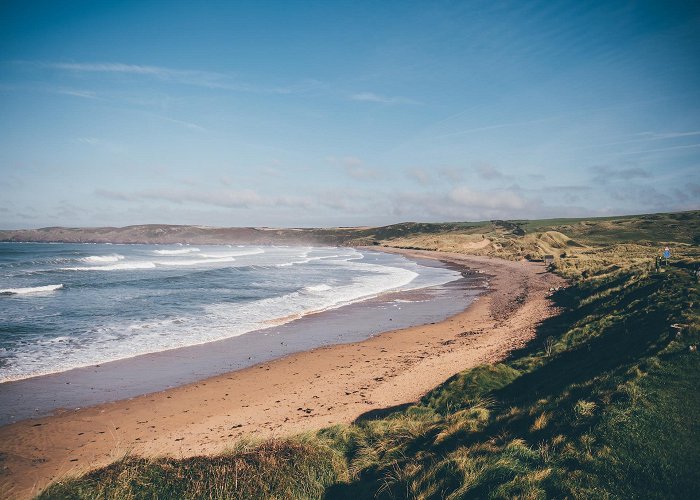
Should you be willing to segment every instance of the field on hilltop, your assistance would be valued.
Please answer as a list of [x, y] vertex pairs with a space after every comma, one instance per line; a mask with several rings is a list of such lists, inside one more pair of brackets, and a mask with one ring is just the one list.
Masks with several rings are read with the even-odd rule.
[[700, 211], [689, 212], [586, 219], [565, 219], [497, 221], [466, 224], [406, 224], [380, 228], [362, 241], [367, 244], [369, 236], [372, 244], [397, 248], [419, 249], [492, 256], [512, 260], [526, 259], [541, 260], [546, 255], [553, 256], [555, 270], [567, 277], [589, 276], [613, 271], [617, 269], [642, 266], [653, 267], [655, 258], [661, 254], [661, 248], [670, 245], [675, 259], [697, 259], [700, 240]]

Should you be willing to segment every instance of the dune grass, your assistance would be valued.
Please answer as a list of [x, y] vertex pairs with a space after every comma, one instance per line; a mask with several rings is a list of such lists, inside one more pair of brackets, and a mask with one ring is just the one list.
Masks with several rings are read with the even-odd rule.
[[38, 498], [51, 499], [101, 499], [110, 500], [153, 498], [171, 499], [288, 498], [320, 498], [328, 486], [348, 478], [346, 462], [338, 452], [316, 439], [293, 438], [284, 440], [271, 440], [252, 445], [240, 445], [230, 452], [214, 457], [197, 457], [181, 459], [164, 458], [150, 459], [127, 457], [106, 467], [89, 473], [77, 479], [68, 479], [52, 484]]
[[453, 376], [413, 405], [363, 417], [351, 425], [336, 426], [295, 438], [242, 446], [220, 456], [153, 460], [129, 458], [83, 476], [54, 484], [42, 493], [41, 498], [421, 498], [694, 498], [700, 478], [700, 354], [691, 348], [700, 343], [700, 286], [692, 273], [699, 261], [696, 245], [681, 250], [681, 258], [659, 273], [650, 268], [644, 245], [619, 243], [587, 246], [577, 254], [575, 265], [560, 257], [555, 264], [555, 270], [574, 279], [571, 286], [554, 293], [553, 300], [562, 312], [539, 325], [535, 339], [501, 363], [477, 367]]

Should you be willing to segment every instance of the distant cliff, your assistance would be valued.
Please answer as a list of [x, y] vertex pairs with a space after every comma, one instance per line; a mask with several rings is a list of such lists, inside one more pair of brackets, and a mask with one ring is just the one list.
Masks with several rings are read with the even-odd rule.
[[30, 230], [0, 230], [0, 241], [94, 243], [136, 243], [159, 244], [182, 243], [207, 244], [316, 244], [320, 245], [325, 244], [339, 245], [356, 236], [356, 230], [330, 229], [292, 229], [246, 228], [226, 228], [180, 225], [160, 225], [156, 224], [121, 227], [76, 228], [52, 227]]

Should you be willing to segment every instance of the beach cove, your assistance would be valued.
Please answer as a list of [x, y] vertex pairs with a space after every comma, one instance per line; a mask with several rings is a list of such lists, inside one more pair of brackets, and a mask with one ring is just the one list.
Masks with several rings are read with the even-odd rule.
[[385, 332], [364, 341], [317, 348], [164, 391], [33, 420], [26, 420], [0, 428], [0, 451], [3, 457], [0, 493], [5, 496], [26, 497], [35, 494], [53, 480], [106, 464], [129, 453], [148, 456], [167, 455], [181, 457], [220, 452], [242, 437], [261, 437], [282, 436], [339, 423], [349, 423], [365, 413], [411, 402], [455, 373], [477, 364], [496, 361], [531, 338], [538, 322], [554, 313], [547, 298], [550, 287], [562, 285], [562, 279], [545, 272], [541, 264], [440, 253], [396, 250], [410, 257], [442, 260], [491, 276], [489, 291], [482, 295], [465, 310], [441, 322]]

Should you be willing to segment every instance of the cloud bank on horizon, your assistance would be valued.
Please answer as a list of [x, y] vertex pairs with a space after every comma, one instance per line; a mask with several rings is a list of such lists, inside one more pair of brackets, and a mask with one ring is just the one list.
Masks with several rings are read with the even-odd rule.
[[432, 221], [585, 216], [700, 209], [700, 6], [691, 2], [604, 2], [591, 6], [572, 1], [524, 2], [217, 2], [72, 2], [67, 5], [31, 0], [2, 3], [0, 18], [0, 228], [168, 223], [240, 226], [321, 226], [383, 224], [409, 220]]

